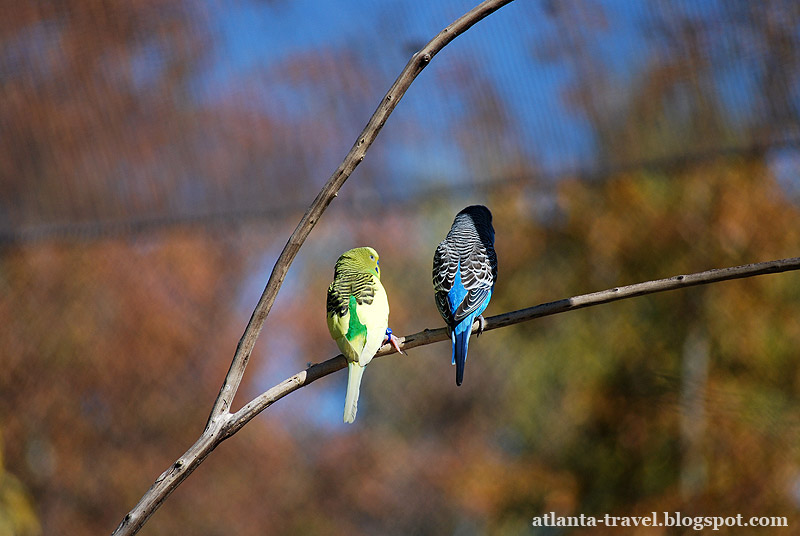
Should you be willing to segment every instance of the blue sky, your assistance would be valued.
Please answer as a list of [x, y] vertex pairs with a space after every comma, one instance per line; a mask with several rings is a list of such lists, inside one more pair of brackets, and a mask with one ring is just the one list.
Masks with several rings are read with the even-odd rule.
[[[541, 136], [543, 110], [551, 111], [560, 104], [560, 93], [570, 77], [569, 69], [559, 62], [535, 62], [532, 50], [540, 35], [548, 35], [547, 20], [524, 2], [511, 3], [477, 25], [443, 50], [413, 85], [390, 121], [403, 121], [402, 114], [420, 124], [420, 130], [431, 135], [415, 144], [408, 140], [395, 151], [397, 165], [406, 176], [427, 172], [431, 167], [449, 170], [457, 176], [468, 172], [446, 139], [449, 116], [460, 112], [459, 103], [440, 78], [450, 62], [464, 62], [497, 81], [497, 89], [518, 123], [523, 142], [537, 157], [557, 168], [569, 146], [569, 159], [575, 151], [585, 158], [590, 155], [591, 137], [581, 118], [562, 109], [557, 123], [549, 126], [557, 131], [557, 136]], [[302, 1], [273, 3], [247, 2], [218, 15], [214, 29], [216, 43], [213, 64], [203, 81], [204, 95], [213, 102], [214, 96], [224, 92], [241, 77], [246, 77], [258, 70], [266, 71], [297, 53], [328, 49], [349, 48], [371, 67], [375, 86], [385, 91], [406, 63], [411, 54], [458, 16], [472, 7], [475, 2], [335, 2]], [[303, 107], [304, 94], [289, 94], [278, 86], [264, 89], [266, 99], [280, 99], [282, 108], [292, 110]], [[379, 97], [363, 104], [366, 118], [377, 104]], [[391, 134], [391, 122], [382, 136]]]
[[[622, 0], [579, 3], [587, 30], [568, 33], [548, 11], [550, 5], [571, 5], [553, 2], [521, 0], [508, 5], [481, 22], [444, 49], [415, 82], [380, 136], [391, 140], [389, 175], [407, 180], [435, 175], [446, 182], [461, 182], [470, 172], [460, 151], [453, 143], [450, 125], [466, 111], [457, 86], [448, 83], [449, 71], [456, 66], [471, 70], [474, 77], [490, 79], [513, 124], [511, 131], [527, 155], [548, 175], [556, 176], [566, 171], [584, 171], [596, 164], [593, 132], [581, 110], [569, 104], [568, 94], [577, 81], [572, 46], [583, 47], [611, 85], [610, 93], [617, 101], [607, 101], [607, 107], [622, 106], [635, 83], [637, 75], [658, 53], [659, 38], [652, 29], [660, 8]], [[474, 0], [427, 2], [416, 0], [327, 2], [300, 0], [288, 2], [245, 1], [221, 10], [212, 8], [211, 31], [214, 44], [211, 65], [199, 78], [199, 95], [209, 103], [233, 90], [242, 79], [283, 66], [294, 54], [311, 54], [334, 50], [349, 50], [368, 71], [369, 84], [375, 98], [360, 103], [359, 114], [366, 120], [382, 95], [406, 63], [410, 55], [454, 19], [475, 5]], [[739, 118], [746, 119], [754, 97], [752, 69], [758, 69], [757, 58], [743, 58], [726, 65], [716, 74], [723, 106]], [[320, 98], [316, 87], [303, 90], [281, 83], [279, 74], [272, 73], [254, 107], [268, 107], [271, 114], [299, 114]], [[719, 14], [719, 2], [698, 3], [677, 1], [669, 4], [688, 17], [714, 19]], [[400, 136], [398, 123], [412, 124], [423, 136]], [[358, 131], [354, 131], [344, 144], [348, 149]], [[341, 121], [333, 114], [318, 121]]]

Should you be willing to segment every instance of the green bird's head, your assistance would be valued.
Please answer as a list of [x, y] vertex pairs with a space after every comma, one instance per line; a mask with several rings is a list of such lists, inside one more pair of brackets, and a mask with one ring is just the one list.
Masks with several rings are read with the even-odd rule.
[[373, 248], [369, 247], [359, 247], [347, 251], [341, 255], [337, 261], [335, 269], [337, 273], [342, 269], [372, 274], [380, 278], [379, 254]]

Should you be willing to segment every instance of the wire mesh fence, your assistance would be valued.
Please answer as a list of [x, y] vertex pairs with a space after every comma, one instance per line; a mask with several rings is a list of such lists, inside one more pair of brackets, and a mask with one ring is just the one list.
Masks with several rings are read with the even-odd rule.
[[[115, 3], [83, 2], [9, 4], [0, 18], [0, 401], [0, 534], [89, 533], [112, 529], [155, 479], [200, 433], [241, 334], [280, 249], [324, 180], [336, 166], [411, 53], [471, 5], [459, 2], [327, 6], [306, 2]], [[339, 353], [325, 329], [325, 292], [340, 252], [367, 244], [378, 249], [391, 308], [390, 325], [398, 335], [441, 326], [429, 276], [433, 251], [461, 207], [483, 202], [494, 212], [500, 277], [488, 315], [617, 285], [742, 263], [796, 256], [799, 248], [800, 6], [790, 1], [705, 3], [676, 1], [656, 3], [551, 1], [512, 3], [457, 39], [420, 77], [310, 237], [293, 265], [258, 344], [235, 407], [306, 366]], [[464, 385], [456, 389], [446, 343], [375, 361], [366, 371], [355, 425], [341, 424], [345, 376], [336, 374], [281, 401], [211, 455], [145, 528], [144, 533], [529, 534], [531, 517], [543, 512], [636, 514], [653, 510], [798, 516], [800, 366], [797, 275], [783, 274], [632, 300], [497, 330], [471, 343]]]

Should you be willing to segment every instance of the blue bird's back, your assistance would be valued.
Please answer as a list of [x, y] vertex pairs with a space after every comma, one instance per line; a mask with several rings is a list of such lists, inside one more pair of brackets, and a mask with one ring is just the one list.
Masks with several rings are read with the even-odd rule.
[[452, 226], [445, 239], [439, 244], [434, 255], [432, 276], [437, 308], [445, 321], [450, 331], [452, 344], [452, 360], [456, 367], [456, 384], [462, 385], [469, 340], [475, 319], [479, 318], [489, 303], [497, 276], [497, 258], [494, 249], [494, 232], [491, 213], [484, 205], [472, 205], [457, 214]]

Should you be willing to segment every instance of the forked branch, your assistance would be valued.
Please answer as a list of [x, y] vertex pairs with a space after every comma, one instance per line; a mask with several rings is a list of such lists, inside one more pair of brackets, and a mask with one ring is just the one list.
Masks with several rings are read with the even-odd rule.
[[[643, 295], [735, 279], [778, 273], [800, 269], [800, 257], [712, 270], [623, 286], [555, 301], [486, 318], [485, 332], [542, 317]], [[341, 354], [323, 362], [315, 364], [276, 385], [257, 397], [231, 416], [229, 422], [223, 427], [225, 436], [229, 437], [262, 411], [284, 396], [322, 377], [346, 367], [346, 359]], [[406, 350], [449, 339], [445, 328], [429, 329], [400, 338], [400, 348]], [[379, 357], [397, 352], [386, 343], [375, 356]]]
[[115, 535], [135, 534], [176, 487], [191, 473], [220, 442], [231, 435], [223, 430], [230, 422], [232, 401], [238, 389], [254, 346], [290, 266], [305, 240], [343, 184], [361, 161], [388, 118], [413, 81], [439, 51], [476, 23], [513, 0], [486, 0], [445, 28], [418, 52], [410, 60], [386, 94], [343, 161], [324, 186], [304, 215], [284, 247], [274, 266], [270, 277], [239, 343], [224, 382], [214, 403], [204, 432], [192, 448], [160, 476], [138, 503], [125, 517], [115, 531]]

